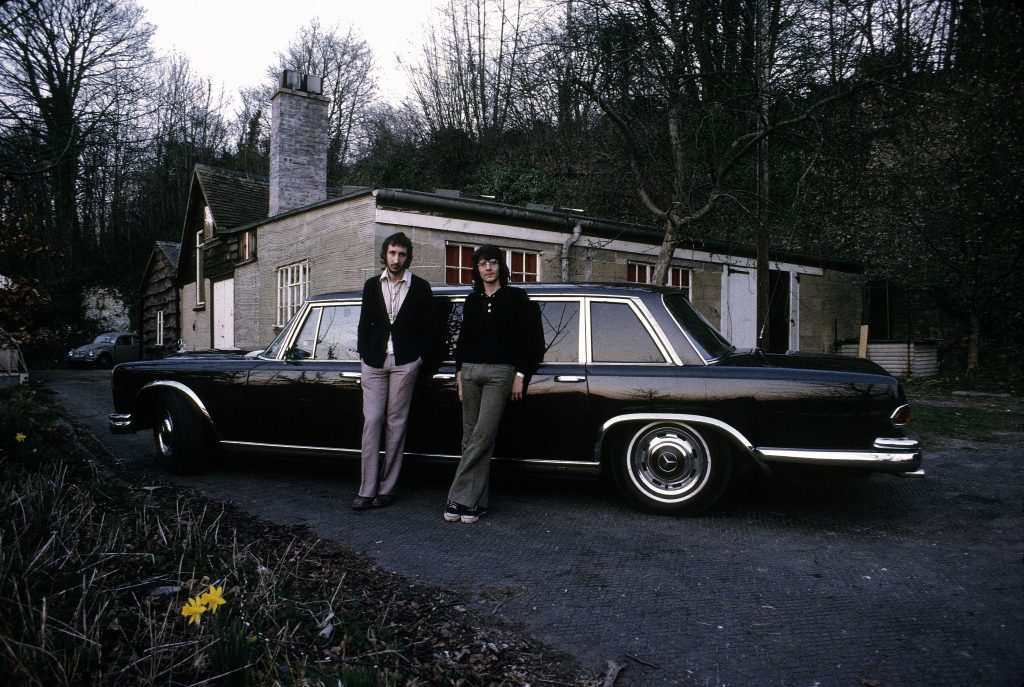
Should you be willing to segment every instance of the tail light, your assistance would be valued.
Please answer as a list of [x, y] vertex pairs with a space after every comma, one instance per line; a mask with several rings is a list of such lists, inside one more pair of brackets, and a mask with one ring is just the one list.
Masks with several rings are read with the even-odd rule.
[[909, 404], [905, 404], [898, 407], [892, 414], [890, 420], [895, 427], [902, 427], [907, 425], [910, 423], [912, 414], [911, 406]]

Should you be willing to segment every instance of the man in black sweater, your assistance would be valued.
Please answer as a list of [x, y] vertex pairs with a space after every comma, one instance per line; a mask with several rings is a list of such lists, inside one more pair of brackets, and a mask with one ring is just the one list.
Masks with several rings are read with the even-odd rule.
[[447, 522], [475, 523], [487, 510], [490, 463], [496, 436], [508, 398], [518, 403], [525, 396], [530, 377], [538, 368], [543, 354], [544, 338], [539, 307], [531, 301], [524, 290], [509, 286], [509, 271], [500, 249], [492, 245], [483, 245], [474, 252], [472, 265], [474, 288], [465, 300], [460, 333], [455, 352], [458, 394], [463, 406], [462, 457], [450, 490], [444, 516]]
[[[385, 267], [381, 274], [370, 278], [364, 285], [358, 332], [358, 350], [362, 361], [361, 370], [364, 421], [361, 456], [362, 476], [359, 491], [353, 503], [353, 510], [390, 506], [401, 468], [410, 406], [418, 372], [423, 362], [422, 357], [429, 347], [432, 299], [432, 291], [428, 282], [409, 271], [413, 254], [412, 241], [400, 231], [385, 239], [381, 249], [381, 258]], [[382, 463], [380, 452], [382, 432], [385, 451]]]

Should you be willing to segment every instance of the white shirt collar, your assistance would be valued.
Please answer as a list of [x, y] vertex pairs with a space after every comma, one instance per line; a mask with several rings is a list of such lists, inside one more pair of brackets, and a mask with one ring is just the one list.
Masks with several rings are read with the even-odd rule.
[[[406, 282], [407, 284], [411, 284], [412, 274], [411, 269], [407, 268], [399, 282]], [[388, 271], [386, 267], [382, 272], [379, 278], [379, 281], [383, 281], [388, 280]]]

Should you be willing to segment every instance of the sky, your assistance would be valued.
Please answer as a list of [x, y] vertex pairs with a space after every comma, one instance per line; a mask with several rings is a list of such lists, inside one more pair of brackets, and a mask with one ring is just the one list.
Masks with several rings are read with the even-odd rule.
[[274, 58], [313, 18], [318, 18], [322, 27], [329, 28], [337, 24], [343, 34], [350, 24], [373, 50], [378, 70], [378, 81], [381, 98], [397, 104], [408, 91], [408, 84], [395, 56], [417, 57], [425, 31], [438, 0], [239, 0], [136, 0], [146, 10], [147, 21], [155, 27], [153, 44], [158, 53], [165, 54], [175, 51], [188, 57], [197, 76], [211, 79], [215, 88], [223, 84], [226, 97], [236, 104], [238, 89], [262, 82], [266, 68], [274, 62]]

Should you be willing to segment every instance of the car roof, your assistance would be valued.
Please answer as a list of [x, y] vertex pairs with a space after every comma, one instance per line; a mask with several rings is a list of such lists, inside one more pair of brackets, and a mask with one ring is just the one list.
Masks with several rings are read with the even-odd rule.
[[[540, 295], [565, 295], [576, 296], [591, 295], [636, 297], [644, 294], [661, 293], [678, 293], [678, 289], [648, 285], [605, 282], [576, 282], [572, 283], [515, 283], [510, 285], [523, 288], [531, 294]], [[435, 296], [450, 296], [465, 295], [472, 289], [472, 285], [444, 285], [431, 287]], [[361, 297], [361, 291], [341, 291], [321, 294], [310, 297], [310, 302], [328, 301]]]

